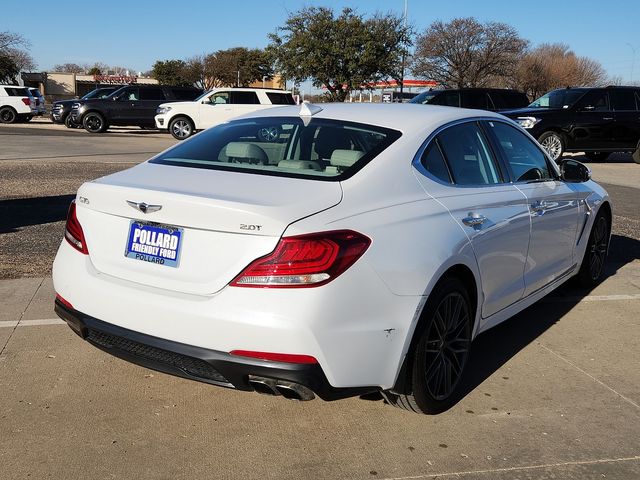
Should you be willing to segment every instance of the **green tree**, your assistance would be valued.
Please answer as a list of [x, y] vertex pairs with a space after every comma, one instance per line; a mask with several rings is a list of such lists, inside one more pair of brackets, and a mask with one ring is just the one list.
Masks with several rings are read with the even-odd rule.
[[494, 22], [480, 23], [474, 18], [458, 18], [446, 23], [438, 21], [431, 24], [424, 33], [417, 38], [412, 67], [414, 74], [433, 80], [447, 87], [463, 88], [468, 87], [481, 87], [499, 83], [506, 79], [513, 77], [519, 59], [527, 49], [528, 41], [521, 38], [513, 27], [503, 23]]
[[215, 71], [215, 75], [221, 84], [227, 86], [246, 86], [265, 77], [272, 78], [273, 74], [273, 70], [270, 62], [270, 58], [263, 50], [257, 49], [249, 49], [242, 47], [229, 48], [231, 49], [217, 51], [210, 56], [211, 65]]
[[183, 60], [167, 60], [161, 61], [159, 60], [154, 63], [151, 71], [153, 79], [154, 78], [161, 84], [179, 86], [192, 86], [194, 81], [188, 78], [187, 65]]
[[350, 8], [344, 8], [338, 16], [330, 7], [307, 7], [290, 15], [283, 26], [269, 36], [271, 41], [268, 50], [275, 62], [276, 68], [284, 77], [298, 83], [311, 79], [315, 87], [326, 87], [330, 101], [344, 101], [350, 91], [365, 88], [368, 83], [390, 78], [401, 80], [402, 55], [411, 44], [411, 28], [404, 26], [402, 18], [389, 14], [377, 14], [367, 19]]

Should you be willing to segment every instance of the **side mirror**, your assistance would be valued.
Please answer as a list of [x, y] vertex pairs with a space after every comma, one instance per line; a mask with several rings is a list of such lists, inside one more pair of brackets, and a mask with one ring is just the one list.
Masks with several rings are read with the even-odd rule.
[[568, 159], [562, 161], [560, 164], [560, 171], [562, 180], [571, 183], [580, 183], [585, 182], [591, 179], [591, 170], [585, 165], [575, 160]]

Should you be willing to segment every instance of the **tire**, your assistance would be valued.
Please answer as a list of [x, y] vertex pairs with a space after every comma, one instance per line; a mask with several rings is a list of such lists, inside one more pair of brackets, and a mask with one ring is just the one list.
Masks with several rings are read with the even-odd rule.
[[588, 158], [594, 161], [600, 162], [604, 161], [609, 157], [610, 153], [611, 152], [587, 152], [586, 155]]
[[633, 158], [634, 162], [640, 164], [640, 141], [635, 151], [632, 155], [632, 160]]
[[0, 123], [11, 124], [16, 122], [18, 117], [16, 111], [11, 107], [6, 107], [0, 108]]
[[26, 124], [27, 123], [31, 121], [33, 117], [31, 116], [26, 116], [28, 117], [24, 117], [23, 120]]
[[83, 121], [83, 125], [84, 129], [90, 133], [102, 133], [107, 130], [108, 126], [104, 118], [100, 113], [94, 112], [89, 112], [84, 116]]
[[543, 147], [554, 161], [559, 162], [561, 159], [565, 149], [565, 142], [561, 134], [553, 131], [549, 131], [542, 134], [538, 139], [538, 141]]
[[609, 243], [610, 226], [607, 217], [601, 212], [599, 212], [592, 227], [580, 270], [578, 274], [578, 281], [580, 285], [586, 288], [592, 288], [598, 284], [603, 278], [604, 270]]
[[169, 131], [174, 138], [178, 140], [183, 140], [193, 135], [195, 131], [195, 128], [192, 121], [188, 117], [182, 116], [173, 118], [169, 124]]
[[399, 394], [390, 392], [383, 393], [388, 403], [397, 407], [423, 414], [435, 414], [443, 412], [456, 403], [459, 398], [461, 382], [469, 355], [474, 317], [475, 317], [467, 289], [461, 281], [454, 277], [448, 277], [439, 282], [430, 296], [415, 334], [416, 343], [407, 360], [409, 368], [407, 369], [405, 389], [408, 393]]
[[71, 116], [70, 114], [65, 117], [64, 124], [67, 128], [74, 129], [79, 128], [79, 125], [74, 122], [73, 121]]

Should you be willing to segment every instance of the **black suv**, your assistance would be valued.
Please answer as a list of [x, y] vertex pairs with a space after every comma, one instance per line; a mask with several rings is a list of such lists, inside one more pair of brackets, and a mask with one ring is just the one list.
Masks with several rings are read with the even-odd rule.
[[175, 101], [188, 101], [193, 100], [202, 94], [202, 90], [191, 87], [179, 87], [155, 85], [128, 85], [120, 88], [104, 99], [94, 99], [80, 100], [73, 103], [71, 114], [73, 122], [82, 125], [89, 133], [101, 133], [107, 130], [109, 125], [130, 126], [138, 126], [144, 128], [155, 128], [154, 116], [157, 108], [160, 104]]
[[640, 164], [640, 88], [634, 87], [613, 86], [602, 88], [569, 88], [554, 90], [542, 96], [530, 104], [528, 108], [501, 113], [515, 120], [531, 134], [549, 153], [554, 160], [560, 160], [564, 152], [585, 152], [587, 156], [594, 160], [605, 160], [611, 152], [634, 152], [633, 159]]
[[[65, 124], [69, 128], [79, 127], [79, 125], [74, 124], [71, 120], [71, 116], [70, 116], [72, 105], [78, 102], [78, 99], [73, 99], [71, 100], [63, 100], [54, 102], [52, 106], [50, 117], [53, 123]], [[115, 86], [111, 87], [107, 87], [94, 89], [79, 99], [84, 100], [96, 98], [99, 99], [106, 97], [121, 87], [119, 86]]]
[[467, 88], [463, 89], [431, 90], [426, 91], [411, 99], [409, 103], [428, 104], [494, 111], [499, 111], [524, 107], [528, 105], [529, 101], [525, 94], [516, 90], [504, 89], [480, 88]]

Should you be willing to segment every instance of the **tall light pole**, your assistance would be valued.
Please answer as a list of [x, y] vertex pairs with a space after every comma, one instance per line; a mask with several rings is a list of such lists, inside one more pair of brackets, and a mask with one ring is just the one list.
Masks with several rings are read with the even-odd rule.
[[[401, 67], [401, 71], [400, 94], [400, 101], [402, 102], [404, 82], [404, 76], [406, 55], [406, 51], [403, 44]], [[405, 39], [407, 23], [407, 14], [408, 0], [404, 0], [403, 26], [403, 42]]]
[[626, 45], [628, 45], [632, 50], [633, 54], [631, 68], [631, 72], [630, 83], [634, 83], [633, 82], [634, 69], [635, 65], [636, 49], [631, 43], [627, 42]]

